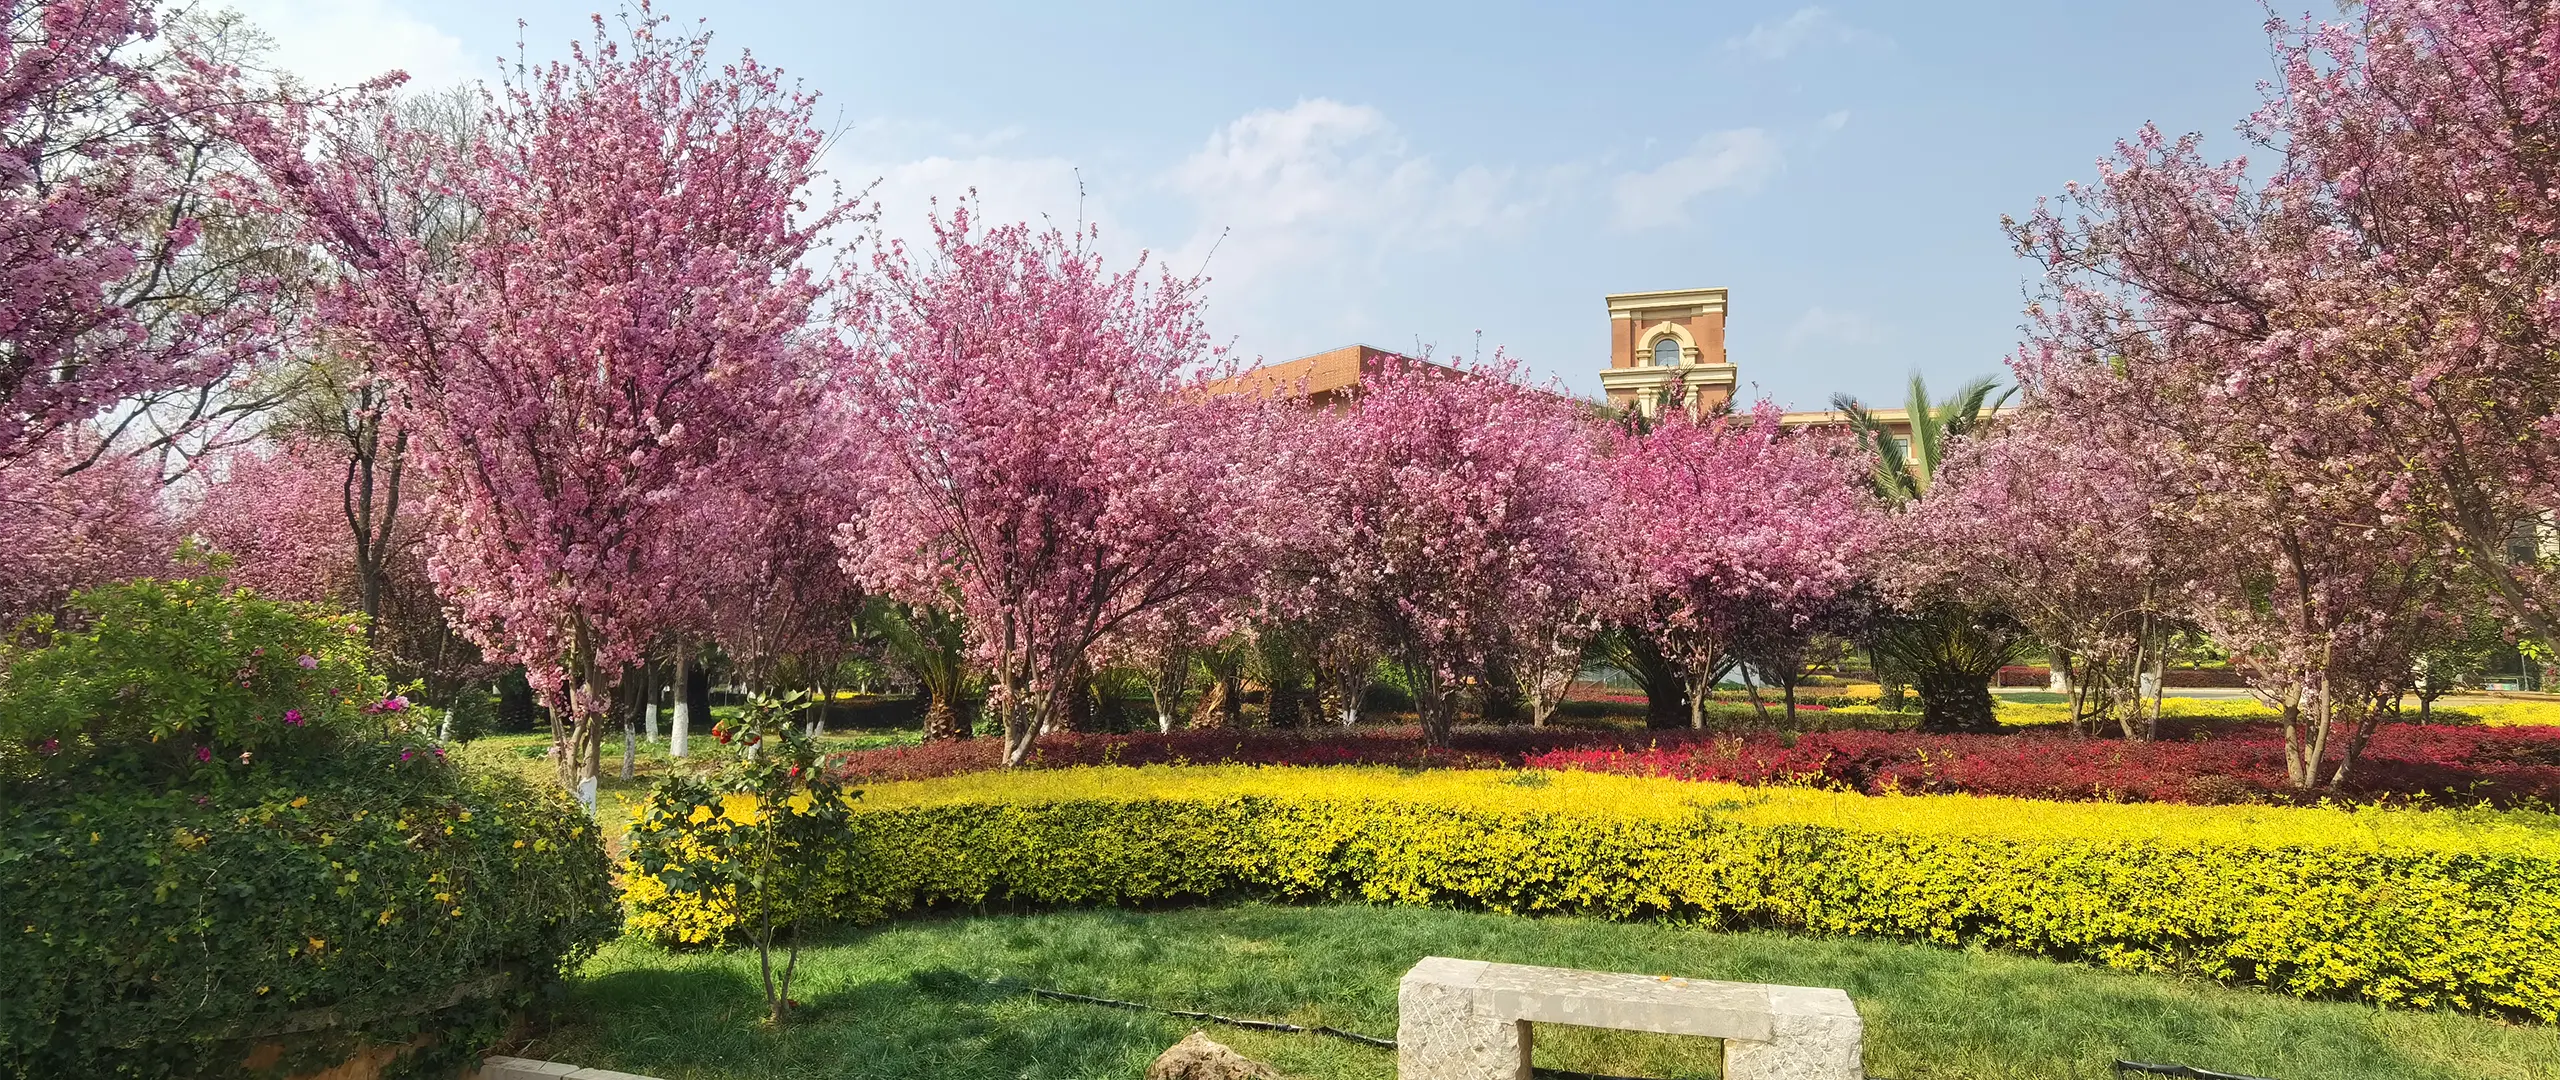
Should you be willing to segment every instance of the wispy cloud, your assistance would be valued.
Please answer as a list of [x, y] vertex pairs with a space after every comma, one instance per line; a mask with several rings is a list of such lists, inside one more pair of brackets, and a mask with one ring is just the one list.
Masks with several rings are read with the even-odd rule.
[[1782, 60], [1804, 50], [1832, 45], [1883, 42], [1884, 38], [1849, 23], [1819, 5], [1801, 8], [1782, 18], [1758, 22], [1742, 35], [1728, 39], [1724, 44], [1728, 49], [1765, 60]]
[[316, 86], [342, 86], [367, 80], [395, 69], [406, 71], [412, 89], [433, 90], [497, 72], [494, 58], [476, 65], [466, 59], [460, 40], [424, 19], [399, 0], [232, 0], [231, 5], [275, 41], [274, 63]]
[[1884, 340], [1884, 333], [1874, 320], [1860, 312], [1835, 310], [1815, 305], [1807, 309], [1790, 324], [1782, 339], [1783, 346], [1790, 351], [1819, 346], [1865, 346], [1879, 344]]
[[1451, 171], [1412, 151], [1386, 114], [1372, 107], [1319, 98], [1247, 114], [1214, 131], [1202, 146], [1170, 171], [1166, 185], [1193, 205], [1199, 228], [1182, 253], [1205, 258], [1214, 246], [1213, 274], [1232, 285], [1294, 265], [1375, 258], [1384, 250], [1438, 246], [1470, 232], [1513, 224], [1534, 211], [1538, 201], [1509, 169], [1474, 164]]
[[1622, 228], [1634, 229], [1687, 223], [1689, 206], [1697, 198], [1717, 191], [1753, 191], [1783, 168], [1783, 154], [1775, 140], [1760, 128], [1744, 128], [1706, 134], [1684, 155], [1647, 171], [1622, 174], [1615, 182], [1616, 223]]

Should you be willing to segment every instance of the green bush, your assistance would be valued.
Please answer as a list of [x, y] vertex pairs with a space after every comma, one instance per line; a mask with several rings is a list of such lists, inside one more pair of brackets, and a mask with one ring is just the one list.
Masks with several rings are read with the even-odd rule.
[[614, 929], [617, 917], [597, 831], [560, 792], [508, 778], [467, 777], [430, 754], [376, 746], [335, 776], [206, 794], [100, 793], [0, 805], [0, 892], [9, 922], [0, 936], [0, 966], [15, 983], [0, 1005], [0, 1076], [234, 1076], [257, 1043], [283, 1042], [302, 1066], [335, 1064], [359, 1041], [398, 1046], [419, 1033], [435, 1033], [444, 1060], [478, 1051]]
[[404, 702], [385, 695], [349, 619], [230, 591], [210, 580], [121, 584], [81, 596], [73, 625], [39, 627], [0, 660], [0, 963], [16, 985], [0, 1007], [0, 1077], [238, 1076], [254, 1049], [282, 1050], [285, 1073], [334, 1064], [362, 1044], [404, 1047], [409, 1068], [451, 1066], [496, 1039], [507, 1020], [556, 987], [562, 972], [614, 932], [618, 915], [596, 827], [559, 791], [462, 773], [407, 723]]
[[[1708, 923], [1990, 946], [2138, 971], [2193, 974], [2295, 994], [2531, 1017], [2560, 1018], [2560, 833], [2548, 817], [2447, 812], [2058, 804], [1962, 796], [1882, 798], [1565, 773], [1399, 773], [1365, 769], [1153, 768], [989, 774], [871, 787], [833, 856], [836, 909], [856, 920], [949, 904], [1134, 904], [1229, 895], [1464, 906], [1504, 912], [1695, 919]], [[635, 881], [634, 920], [700, 927], [705, 912], [680, 891]]]
[[381, 735], [405, 704], [372, 671], [358, 616], [269, 600], [228, 586], [218, 575], [175, 581], [136, 580], [95, 588], [73, 598], [70, 617], [58, 625], [48, 616], [29, 621], [13, 641], [0, 642], [0, 777], [86, 781], [199, 782], [327, 754], [341, 741]]

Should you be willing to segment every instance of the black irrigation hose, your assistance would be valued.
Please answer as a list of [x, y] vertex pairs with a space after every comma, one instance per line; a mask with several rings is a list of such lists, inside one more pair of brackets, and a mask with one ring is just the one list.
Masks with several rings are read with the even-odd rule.
[[[1309, 1027], [1282, 1022], [1236, 1018], [1209, 1013], [1165, 1008], [1135, 1002], [1089, 996], [1036, 987], [1029, 991], [1041, 998], [1140, 1011], [1249, 1029], [1284, 1033], [1326, 1035], [1381, 1049], [1395, 1049], [1395, 1041], [1320, 1025]], [[1535, 1068], [1534, 1075], [1551, 1080], [1645, 1080], [1637, 1078], [1542, 1068]]]
[[[1381, 1049], [1396, 1049], [1395, 1041], [1348, 1031], [1322, 1025], [1310, 1027], [1283, 1022], [1237, 1018], [1211, 1013], [1164, 1008], [1131, 1001], [1090, 996], [1032, 986], [1028, 992], [1046, 999], [1139, 1011], [1247, 1029], [1284, 1033], [1326, 1035]], [[2112, 1063], [2116, 1073], [2142, 1073], [2191, 1080], [2264, 1080], [2268, 1078], [2198, 1069], [2190, 1066], [2151, 1064], [2118, 1059]], [[1635, 1078], [1536, 1067], [1534, 1075], [1552, 1080], [1644, 1080]], [[1869, 1080], [1884, 1080], [1870, 1075]]]
[[2120, 1073], [2132, 1072], [2196, 1080], [2268, 1080], [2268, 1078], [2206, 1070], [2183, 1065], [2171, 1065], [2151, 1064], [2119, 1059], [2114, 1062], [2114, 1070]]
[[1041, 988], [1032, 988], [1031, 993], [1044, 998], [1110, 1007], [1143, 1011], [1249, 1029], [1287, 1033], [1327, 1035], [1382, 1049], [1395, 1049], [1394, 1041], [1324, 1026], [1308, 1027], [1282, 1022], [1233, 1018], [1210, 1013], [1162, 1008], [1141, 1003], [1088, 996]]

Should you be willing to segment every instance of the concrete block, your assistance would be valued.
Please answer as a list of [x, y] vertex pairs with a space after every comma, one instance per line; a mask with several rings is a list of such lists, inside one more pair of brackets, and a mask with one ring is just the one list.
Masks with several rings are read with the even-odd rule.
[[484, 1058], [480, 1069], [470, 1080], [656, 1080], [650, 1077], [610, 1070], [583, 1068], [573, 1064], [509, 1057]]
[[580, 1070], [577, 1065], [511, 1057], [489, 1057], [483, 1059], [481, 1067], [473, 1080], [550, 1080], [567, 1076]]
[[1845, 991], [1499, 964], [1434, 957], [1417, 964], [1399, 983], [1399, 1080], [1527, 1080], [1534, 1022], [1724, 1039], [1727, 1080], [1863, 1080], [1862, 1024]]

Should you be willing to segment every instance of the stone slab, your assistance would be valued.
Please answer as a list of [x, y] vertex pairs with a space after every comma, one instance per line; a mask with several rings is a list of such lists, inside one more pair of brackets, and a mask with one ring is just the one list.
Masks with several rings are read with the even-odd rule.
[[656, 1080], [648, 1077], [618, 1071], [584, 1068], [572, 1064], [520, 1058], [499, 1056], [485, 1058], [471, 1080]]
[[1501, 964], [1430, 956], [1416, 965], [1399, 982], [1399, 1080], [1528, 1080], [1533, 1023], [1550, 1023], [1724, 1039], [1728, 1080], [1861, 1080], [1863, 1022], [1842, 990]]

